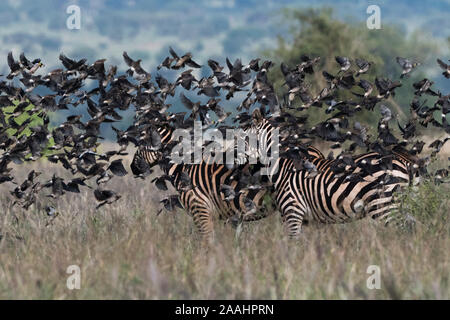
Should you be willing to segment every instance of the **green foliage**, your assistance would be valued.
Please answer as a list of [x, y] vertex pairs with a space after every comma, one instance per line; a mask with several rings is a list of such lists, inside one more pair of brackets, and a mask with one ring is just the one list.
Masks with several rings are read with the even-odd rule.
[[[341, 21], [334, 17], [332, 8], [324, 8], [320, 9], [287, 9], [283, 11], [284, 18], [290, 26], [290, 37], [278, 36], [278, 48], [266, 50], [262, 53], [276, 63], [285, 62], [291, 67], [299, 64], [301, 55], [305, 54], [313, 57], [320, 56], [321, 60], [316, 69], [325, 70], [335, 75], [339, 69], [334, 56], [345, 56], [351, 59], [363, 58], [374, 63], [369, 73], [361, 76], [373, 82], [376, 75], [397, 79], [402, 72], [396, 61], [397, 56], [409, 57], [414, 58], [422, 63], [421, 67], [413, 72], [411, 78], [403, 80], [403, 86], [397, 90], [395, 99], [389, 101], [398, 114], [403, 114], [412, 98], [411, 90], [411, 84], [424, 76], [423, 71], [430, 65], [434, 64], [438, 48], [431, 40], [425, 39], [425, 35], [416, 32], [407, 38], [399, 27], [384, 24], [381, 30], [369, 30], [364, 23], [349, 23]], [[311, 92], [316, 95], [327, 84], [320, 71], [306, 79], [312, 83]], [[272, 68], [271, 76], [280, 92], [285, 93], [284, 79], [279, 68]], [[326, 117], [315, 110], [311, 116], [312, 120], [318, 120]], [[337, 98], [355, 99], [350, 93], [346, 93]], [[374, 123], [377, 119], [370, 118], [367, 113], [364, 120]]]
[[[12, 106], [3, 108], [0, 112], [4, 113], [6, 123], [10, 123], [10, 118], [12, 117], [15, 123], [20, 126], [26, 121], [30, 121], [26, 127], [18, 133], [16, 128], [9, 128], [6, 130], [7, 134], [11, 136], [16, 135], [17, 139], [23, 136], [29, 137], [32, 133], [31, 128], [38, 126], [44, 125], [44, 119], [45, 115], [43, 111], [37, 112], [32, 112], [35, 106], [30, 103], [19, 116], [14, 115], [15, 108], [20, 103], [17, 101], [13, 101], [14, 105]], [[50, 150], [47, 149], [55, 144], [52, 136], [48, 141], [47, 145], [43, 152], [43, 155], [49, 154]]]
[[[30, 115], [27, 111], [31, 112], [30, 111], [35, 107], [30, 103], [19, 116], [15, 117], [13, 113], [14, 113], [16, 106], [20, 103], [17, 101], [13, 101], [14, 105], [12, 106], [3, 108], [3, 114], [4, 112], [6, 122], [9, 123], [11, 117], [13, 117], [15, 122], [20, 126], [26, 121], [31, 118], [31, 121], [27, 127], [20, 133], [18, 135], [19, 139], [22, 135], [29, 136], [31, 133], [30, 128], [40, 125], [44, 124], [42, 111], [41, 113], [34, 113]], [[18, 129], [10, 128], [6, 130], [9, 135], [15, 135]]]
[[447, 236], [450, 234], [450, 230], [447, 223], [450, 221], [450, 216], [448, 211], [449, 201], [447, 196], [449, 192], [448, 185], [437, 185], [429, 180], [425, 180], [420, 185], [412, 187], [399, 194], [398, 199], [400, 206], [400, 212], [403, 214], [410, 214], [416, 221], [417, 226], [424, 232], [430, 233], [436, 236]]

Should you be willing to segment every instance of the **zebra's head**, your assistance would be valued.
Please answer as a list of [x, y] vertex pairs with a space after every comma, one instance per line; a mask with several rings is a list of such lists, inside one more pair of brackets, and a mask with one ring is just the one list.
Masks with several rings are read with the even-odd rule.
[[158, 149], [150, 145], [142, 145], [138, 147], [135, 153], [130, 167], [134, 175], [147, 175], [151, 172], [151, 168], [158, 164], [162, 158], [161, 147], [167, 144], [171, 140], [172, 130], [165, 128], [157, 128], [153, 134], [159, 137], [155, 140], [159, 140], [158, 145]]
[[145, 146], [139, 146], [135, 153], [130, 167], [134, 175], [139, 176], [145, 176], [151, 173], [151, 168], [157, 164], [161, 157], [161, 153], [159, 151], [151, 150]]

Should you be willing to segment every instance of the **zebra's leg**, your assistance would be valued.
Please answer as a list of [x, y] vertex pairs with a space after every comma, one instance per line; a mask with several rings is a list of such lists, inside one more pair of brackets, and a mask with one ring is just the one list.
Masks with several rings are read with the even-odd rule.
[[281, 217], [284, 228], [288, 235], [290, 239], [298, 239], [300, 235], [303, 222], [306, 213], [306, 209], [305, 204], [300, 203], [303, 199], [300, 193], [296, 193], [287, 185], [276, 192], [275, 198], [275, 202], [277, 207], [281, 214]]
[[207, 201], [195, 193], [193, 189], [190, 190], [185, 192], [180, 192], [180, 199], [183, 206], [193, 218], [194, 224], [197, 230], [203, 239], [213, 240], [213, 224], [211, 212]]
[[196, 204], [190, 211], [193, 217], [194, 223], [196, 227], [202, 238], [207, 240], [212, 241], [214, 237], [214, 230], [212, 217], [210, 208], [208, 206], [200, 204]]
[[290, 239], [298, 239], [300, 235], [303, 221], [305, 214], [304, 210], [302, 208], [297, 202], [293, 200], [288, 203], [286, 203], [280, 208], [282, 220], [283, 224], [288, 235]]

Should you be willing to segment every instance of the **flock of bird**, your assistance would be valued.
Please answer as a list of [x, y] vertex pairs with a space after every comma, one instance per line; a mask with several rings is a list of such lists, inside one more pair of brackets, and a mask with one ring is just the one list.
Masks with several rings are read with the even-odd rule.
[[[14, 186], [10, 193], [14, 204], [26, 209], [36, 203], [38, 192], [45, 192], [46, 196], [56, 199], [67, 193], [80, 193], [81, 188], [91, 188], [99, 207], [117, 201], [121, 195], [106, 186], [113, 176], [121, 177], [129, 174], [122, 162], [129, 144], [149, 146], [163, 154], [161, 165], [166, 161], [175, 143], [163, 144], [158, 128], [165, 126], [173, 128], [193, 129], [194, 121], [200, 120], [204, 129], [215, 128], [222, 130], [239, 126], [245, 128], [252, 122], [251, 110], [256, 108], [280, 130], [282, 156], [297, 158], [300, 141], [312, 143], [318, 139], [332, 142], [331, 149], [343, 149], [336, 157], [345, 162], [357, 150], [373, 150], [386, 155], [394, 146], [401, 146], [414, 156], [420, 155], [425, 145], [420, 139], [417, 128], [433, 126], [447, 137], [429, 143], [433, 158], [450, 138], [450, 125], [446, 117], [450, 110], [450, 94], [446, 95], [433, 88], [433, 82], [426, 78], [413, 84], [414, 97], [410, 105], [410, 117], [405, 124], [397, 123], [401, 137], [390, 127], [396, 117], [386, 102], [403, 83], [379, 76], [372, 81], [365, 77], [373, 63], [360, 58], [353, 60], [346, 57], [336, 57], [336, 68], [335, 72], [321, 71], [327, 85], [315, 94], [308, 79], [318, 68], [321, 58], [302, 55], [297, 66], [280, 65], [284, 80], [284, 94], [277, 93], [267, 74], [275, 64], [269, 60], [254, 59], [244, 65], [239, 58], [232, 62], [226, 58], [226, 68], [213, 60], [208, 60], [209, 76], [197, 78], [195, 70], [204, 67], [195, 62], [191, 53], [179, 55], [170, 47], [169, 54], [156, 69], [180, 70], [173, 83], [159, 73], [154, 77], [141, 66], [141, 60], [135, 60], [124, 51], [123, 58], [128, 68], [124, 74], [118, 74], [117, 66], [106, 66], [104, 58], [89, 64], [86, 59], [74, 60], [61, 53], [60, 58], [63, 67], [52, 70], [46, 74], [38, 74], [42, 63], [40, 59], [28, 60], [22, 52], [17, 61], [10, 51], [7, 58], [10, 74], [0, 76], [0, 184], [7, 183]], [[39, 181], [40, 172], [32, 170], [24, 181], [16, 181], [11, 164], [19, 165], [44, 158], [53, 163], [60, 163], [71, 175], [71, 179], [64, 179], [55, 175], [48, 181]], [[61, 125], [51, 129], [48, 113], [86, 105], [89, 118], [86, 122], [78, 115], [69, 115]], [[102, 140], [100, 128], [103, 123], [111, 124], [116, 136], [117, 149], [103, 153], [96, 152]], [[368, 126], [351, 118], [364, 110], [375, 113], [380, 118], [377, 137], [368, 135]], [[406, 78], [421, 64], [413, 59], [396, 57], [402, 69], [401, 78]], [[135, 110], [134, 123], [124, 131], [116, 128], [123, 119], [119, 112], [131, 108]], [[311, 108], [324, 109], [327, 119], [315, 124], [309, 124], [306, 110]], [[136, 177], [145, 178], [153, 171], [143, 162], [132, 170]], [[222, 100], [237, 101], [236, 96], [241, 100], [236, 103], [237, 115], [233, 116], [220, 105]], [[186, 111], [170, 112], [169, 96], [180, 100]], [[171, 179], [167, 174], [152, 179], [158, 189], [167, 190], [165, 183]], [[441, 168], [434, 173], [435, 181], [445, 182], [450, 168]], [[31, 126], [31, 116], [21, 124], [16, 119], [24, 114], [43, 119], [42, 124]], [[176, 194], [161, 201], [167, 209], [173, 209], [178, 203]], [[446, 78], [450, 78], [450, 66], [439, 59], [438, 64]], [[34, 92], [38, 86], [45, 87], [53, 93], [43, 96]], [[299, 167], [314, 171], [314, 167], [306, 161], [299, 161]], [[97, 85], [89, 91], [85, 89], [86, 80], [94, 81]], [[56, 209], [51, 205], [46, 205], [47, 215], [55, 215]], [[350, 92], [353, 98], [341, 101], [343, 91]], [[432, 106], [428, 106], [424, 96], [429, 96], [436, 100]], [[242, 180], [253, 184], [252, 178], [241, 172]], [[206, 103], [189, 98], [187, 94], [191, 97], [204, 96]], [[422, 162], [424, 167], [430, 158], [424, 157]], [[331, 151], [328, 158], [336, 158]], [[346, 140], [351, 143], [344, 148]]]

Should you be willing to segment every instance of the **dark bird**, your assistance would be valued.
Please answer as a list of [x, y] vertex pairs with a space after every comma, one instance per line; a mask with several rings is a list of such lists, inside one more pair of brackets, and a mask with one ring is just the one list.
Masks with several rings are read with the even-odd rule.
[[304, 74], [296, 71], [297, 70], [291, 70], [285, 63], [281, 63], [280, 66], [282, 72], [285, 79], [285, 84], [288, 86], [289, 90], [292, 90], [299, 87], [303, 82], [304, 78]]
[[258, 72], [260, 69], [259, 65], [259, 61], [262, 59], [258, 58], [255, 58], [257, 59], [252, 59], [249, 63], [247, 67], [256, 72]]
[[369, 69], [372, 64], [372, 62], [369, 62], [363, 59], [356, 58], [355, 60], [355, 64], [358, 66], [358, 70], [355, 76], [357, 77], [361, 74], [367, 73]]
[[184, 66], [186, 65], [193, 68], [201, 68], [201, 65], [197, 64], [193, 59], [192, 61], [192, 54], [189, 52], [185, 54], [180, 58], [177, 54], [172, 48], [173, 47], [169, 47], [169, 51], [175, 61], [175, 64], [170, 67], [173, 69], [178, 69], [186, 67]]
[[318, 136], [323, 139], [328, 141], [339, 142], [343, 142], [346, 136], [342, 134], [339, 129], [339, 121], [324, 121], [311, 128], [310, 132]]
[[14, 178], [14, 177], [10, 175], [0, 174], [0, 184], [7, 182], [13, 182]]
[[124, 150], [130, 141], [134, 143], [137, 144], [137, 141], [135, 137], [127, 132], [127, 131], [120, 130], [116, 128], [113, 126], [111, 126], [111, 127], [116, 134], [116, 141]]
[[176, 85], [181, 85], [184, 89], [189, 90], [190, 90], [193, 83], [198, 81], [192, 74], [193, 69], [188, 69], [181, 74], [176, 81]]
[[219, 72], [223, 72], [221, 71], [225, 68], [222, 66], [220, 66], [220, 65], [217, 61], [210, 59], [208, 61], [208, 65], [214, 73]]
[[414, 95], [421, 96], [423, 93], [434, 96], [438, 96], [439, 94], [432, 90], [431, 87], [431, 86], [435, 83], [426, 78], [422, 80], [413, 84], [413, 86], [416, 90]]
[[350, 140], [352, 140], [354, 144], [360, 147], [366, 147], [366, 144], [368, 137], [366, 128], [359, 123], [361, 122], [355, 122], [353, 126], [353, 130], [349, 130], [347, 133], [347, 137], [348, 136]]
[[428, 148], [432, 148], [434, 149], [432, 153], [432, 155], [435, 155], [440, 152], [440, 151], [447, 141], [450, 140], [450, 137], [446, 137], [446, 138], [442, 140], [438, 139], [429, 144]]
[[180, 96], [180, 99], [183, 104], [187, 109], [191, 110], [191, 118], [195, 120], [203, 108], [200, 103], [199, 101], [195, 103], [188, 98], [181, 92], [179, 96]]
[[311, 162], [309, 160], [302, 158], [301, 158], [294, 160], [294, 162], [295, 170], [302, 171], [300, 170], [304, 170], [308, 172], [308, 175], [305, 177], [307, 178], [311, 178], [315, 177], [318, 173], [317, 167]]
[[216, 77], [218, 83], [222, 83], [227, 81], [228, 77], [228, 75], [221, 70], [225, 69], [217, 62], [211, 59], [209, 61], [208, 59], [208, 64], [211, 69], [213, 72], [214, 77]]
[[296, 66], [297, 71], [301, 73], [313, 74], [314, 72], [314, 66], [319, 62], [321, 58], [319, 57], [312, 58], [304, 54], [300, 56], [300, 59], [301, 63]]
[[80, 193], [79, 185], [84, 186], [90, 188], [87, 184], [86, 186], [85, 182], [86, 178], [74, 178], [66, 184], [63, 185], [65, 191], [71, 192], [74, 193]]
[[415, 68], [421, 64], [420, 62], [415, 62], [410, 59], [400, 57], [396, 57], [396, 60], [398, 64], [402, 67], [402, 73], [400, 77], [400, 78], [404, 78], [405, 76], [409, 76], [409, 73]]
[[167, 95], [174, 96], [176, 87], [176, 83], [171, 83], [165, 78], [159, 74], [157, 74], [155, 78], [156, 81], [160, 90], [161, 97], [164, 99], [165, 99]]
[[[175, 210], [177, 207], [182, 209], [183, 208], [178, 195], [172, 195], [160, 201], [162, 204], [163, 202], [164, 209], [166, 209], [168, 211], [175, 211]], [[158, 216], [162, 211], [162, 209], [158, 211], [157, 214]]]
[[19, 58], [20, 62], [22, 65], [26, 74], [34, 74], [39, 68], [43, 66], [41, 59], [37, 58], [30, 62], [25, 56], [26, 55], [22, 52]]
[[395, 94], [394, 90], [402, 85], [399, 81], [397, 81], [393, 82], [393, 81], [387, 78], [377, 78], [379, 77], [375, 78], [375, 84], [379, 93], [380, 94], [376, 97], [379, 98], [387, 98], [391, 95], [394, 96]]
[[140, 158], [136, 158], [131, 164], [130, 168], [131, 168], [133, 174], [138, 177], [143, 178], [144, 178], [149, 175], [153, 172], [145, 159]]
[[47, 215], [51, 217], [53, 217], [57, 215], [58, 215], [58, 213], [56, 209], [52, 206], [45, 206], [45, 210]]
[[80, 59], [79, 61], [73, 60], [69, 58], [62, 53], [61, 53], [59, 57], [59, 58], [64, 66], [68, 70], [80, 70], [82, 66], [85, 66], [86, 59]]
[[7, 62], [9, 66], [10, 70], [10, 72], [7, 76], [7, 79], [11, 80], [12, 79], [20, 73], [22, 69], [19, 62], [15, 60], [14, 59], [12, 52], [9, 52], [7, 58]]
[[97, 201], [101, 202], [101, 203], [97, 205], [96, 209], [97, 209], [106, 204], [110, 204], [118, 200], [121, 196], [119, 195], [115, 192], [111, 190], [107, 190], [99, 189], [99, 188], [94, 190], [94, 195]]
[[235, 189], [232, 187], [228, 185], [224, 184], [223, 183], [220, 187], [220, 191], [224, 196], [224, 200], [227, 201], [232, 201], [235, 197], [236, 196]]
[[434, 178], [435, 184], [439, 184], [441, 183], [448, 182], [448, 179], [447, 181], [444, 179], [448, 178], [449, 174], [449, 170], [445, 169], [446, 168], [442, 168], [435, 171]]
[[65, 193], [64, 188], [64, 180], [54, 174], [53, 175], [52, 179], [45, 184], [44, 185], [45, 188], [50, 188], [52, 189], [52, 193], [49, 195], [48, 196], [50, 197], [57, 198]]
[[337, 56], [335, 58], [336, 61], [340, 66], [341, 67], [339, 72], [343, 72], [347, 71], [351, 67], [351, 63], [349, 59], [347, 57]]
[[122, 163], [122, 159], [119, 159], [112, 161], [108, 168], [114, 175], [119, 176], [123, 176], [127, 175], [127, 172]]
[[[76, 165], [79, 172], [80, 172], [87, 177], [89, 177], [89, 178], [94, 176], [103, 174], [105, 171], [104, 167], [106, 166], [106, 163], [97, 163], [93, 164], [89, 169], [82, 168], [84, 167], [81, 165], [81, 161], [77, 161]], [[88, 159], [90, 159], [85, 157], [84, 160]]]
[[388, 107], [383, 104], [381, 104], [380, 107], [380, 112], [382, 116], [381, 121], [383, 123], [389, 122], [392, 118], [392, 112]]
[[134, 76], [134, 73], [138, 74], [135, 76], [136, 80], [145, 82], [149, 80], [150, 80], [150, 74], [143, 69], [140, 64], [141, 63], [141, 59], [135, 60], [131, 59], [128, 55], [126, 51], [125, 52], [124, 50], [123, 55], [124, 60], [126, 63], [130, 68], [127, 72], [130, 76]]
[[173, 61], [175, 61], [175, 58], [171, 58], [168, 56], [167, 56], [160, 65], [157, 66], [157, 70], [159, 70], [163, 67], [168, 68], [166, 69], [170, 69], [170, 67]]
[[447, 78], [450, 78], [450, 64], [447, 64], [442, 61], [443, 60], [437, 59], [437, 62], [439, 65], [444, 71], [442, 74]]
[[31, 170], [28, 175], [26, 180], [21, 184], [20, 189], [22, 191], [26, 191], [30, 186], [34, 184], [34, 179], [42, 173], [40, 172], [36, 172], [35, 170]]
[[423, 141], [419, 141], [415, 142], [411, 149], [409, 151], [410, 154], [413, 155], [417, 155], [421, 153], [425, 144]]
[[251, 215], [255, 214], [257, 212], [257, 208], [254, 202], [254, 201], [247, 197], [244, 197], [243, 201], [244, 207], [245, 213], [244, 211], [244, 216]]
[[442, 96], [436, 101], [436, 105], [442, 107], [442, 114], [444, 115], [448, 115], [446, 114], [450, 113], [450, 95], [446, 95], [448, 96]]
[[177, 189], [185, 192], [194, 188], [192, 181], [190, 177], [187, 173], [183, 172], [182, 172], [178, 175], [177, 180]]
[[243, 69], [243, 65], [240, 59], [236, 59], [234, 63], [232, 64], [230, 60], [227, 58], [226, 59], [227, 66], [229, 70], [229, 80], [235, 84], [237, 86], [244, 86], [244, 82], [245, 84], [249, 79], [250, 81], [251, 71], [248, 67], [248, 69]]
[[358, 84], [358, 86], [362, 88], [364, 90], [364, 94], [363, 97], [367, 97], [368, 96], [372, 93], [373, 89], [373, 85], [368, 81], [363, 79], [361, 79]]
[[[216, 86], [214, 82], [214, 78], [213, 77], [210, 77], [206, 78], [202, 78], [199, 82], [198, 80], [198, 85], [195, 87], [200, 89], [200, 90], [197, 95], [201, 95], [201, 94], [205, 95], [209, 97], [216, 97], [220, 95], [219, 90], [220, 90], [220, 86]], [[227, 83], [222, 83], [221, 86], [227, 85]]]
[[411, 119], [403, 128], [397, 120], [397, 122], [400, 130], [404, 139], [408, 139], [414, 136], [416, 132], [416, 126], [415, 124]]
[[168, 190], [166, 183], [166, 181], [172, 181], [172, 177], [171, 177], [167, 175], [163, 175], [153, 179], [151, 182], [154, 183], [157, 188], [158, 189], [164, 191]]
[[398, 139], [394, 136], [390, 130], [387, 122], [383, 122], [381, 120], [378, 126], [378, 138], [382, 141], [384, 146], [388, 146], [397, 144], [398, 143]]
[[146, 148], [151, 149], [149, 150], [155, 151], [160, 150], [162, 145], [161, 142], [161, 137], [159, 133], [154, 129], [150, 127], [145, 130], [145, 131], [141, 133], [141, 137], [139, 139], [139, 144], [146, 146]]

